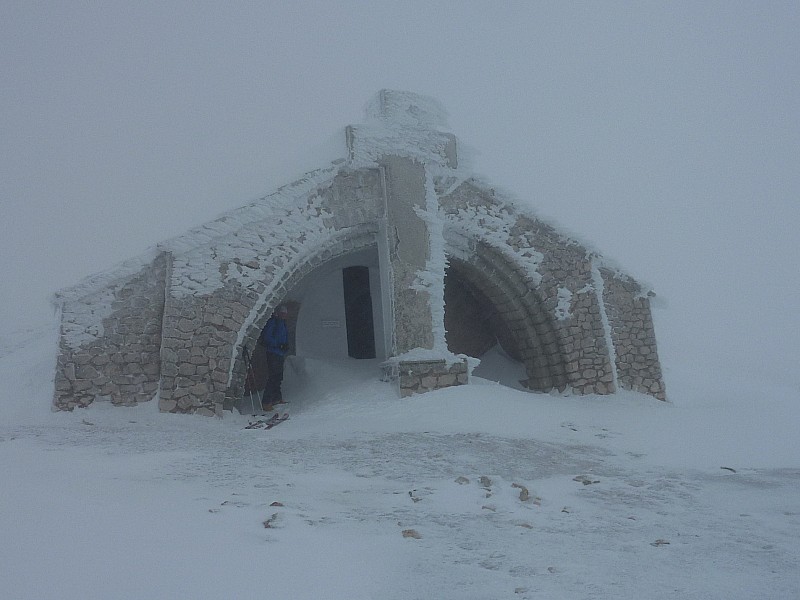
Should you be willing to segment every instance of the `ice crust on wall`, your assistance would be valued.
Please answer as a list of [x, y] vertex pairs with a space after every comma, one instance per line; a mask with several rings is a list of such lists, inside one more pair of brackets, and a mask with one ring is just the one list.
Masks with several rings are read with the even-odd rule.
[[[53, 295], [51, 301], [61, 314], [61, 326], [62, 338], [67, 347], [77, 351], [81, 346], [102, 337], [105, 333], [102, 321], [113, 314], [113, 303], [117, 297], [117, 292], [131, 279], [140, 273], [153, 262], [160, 252], [157, 248], [151, 248], [140, 255], [127, 260], [113, 268], [90, 276], [73, 286], [57, 292]], [[64, 310], [65, 305], [69, 305], [69, 310]]]
[[[226, 280], [236, 280], [246, 287], [250, 282], [263, 280], [264, 274], [258, 257], [263, 247], [280, 248], [290, 252], [300, 236], [304, 236], [305, 243], [313, 242], [316, 237], [327, 238], [329, 234], [325, 222], [334, 216], [325, 210], [318, 196], [314, 192], [330, 182], [337, 172], [336, 166], [308, 174], [305, 178], [284, 187], [247, 207], [230, 212], [219, 219], [172, 241], [168, 246], [174, 250], [186, 249], [174, 254], [172, 295], [176, 297], [209, 294], [223, 286]], [[226, 263], [230, 265], [224, 273], [219, 267]]]
[[557, 305], [555, 308], [555, 315], [558, 320], [562, 321], [570, 318], [572, 315], [570, 311], [573, 293], [567, 288], [563, 287], [559, 287], [557, 294]]
[[[452, 227], [462, 233], [467, 240], [481, 240], [508, 257], [516, 264], [524, 265], [526, 272], [537, 287], [542, 281], [542, 276], [538, 269], [545, 257], [542, 253], [535, 250], [531, 247], [523, 247], [516, 249], [508, 242], [512, 237], [511, 231], [518, 221], [519, 216], [526, 215], [525, 211], [516, 212], [513, 206], [507, 207], [500, 203], [488, 207], [484, 206], [471, 206], [455, 214], [447, 214], [448, 227]], [[449, 236], [448, 241], [465, 257], [472, 252], [471, 248], [458, 240], [455, 236]], [[533, 239], [527, 239], [531, 246]], [[533, 235], [527, 232], [526, 236]]]
[[436, 99], [412, 93], [389, 90], [382, 90], [369, 102], [366, 109], [367, 123], [349, 126], [347, 131], [350, 165], [355, 168], [376, 166], [381, 157], [391, 155], [411, 158], [427, 166], [439, 165], [455, 167], [455, 137], [448, 129], [445, 110]]
[[609, 360], [612, 372], [613, 382], [615, 390], [619, 390], [619, 386], [617, 364], [617, 357], [615, 347], [613, 341], [611, 326], [605, 304], [604, 295], [604, 290], [605, 286], [602, 274], [600, 270], [600, 263], [593, 260], [591, 272], [594, 290], [596, 294], [601, 320], [603, 326], [604, 334], [607, 350], [609, 354]]
[[433, 325], [433, 351], [439, 355], [449, 354], [445, 337], [444, 318], [445, 307], [444, 298], [444, 276], [447, 264], [443, 231], [444, 221], [440, 212], [438, 200], [433, 181], [433, 176], [430, 170], [426, 170], [426, 180], [425, 184], [426, 198], [426, 205], [424, 210], [420, 209], [416, 210], [418, 216], [427, 223], [429, 234], [429, 257], [425, 269], [417, 272], [415, 281], [412, 287], [417, 290], [428, 293]]
[[75, 301], [71, 305], [68, 317], [62, 319], [62, 328], [63, 340], [70, 349], [77, 350], [83, 345], [102, 337], [104, 333], [103, 320], [112, 315], [112, 303], [115, 298], [114, 287], [103, 288], [88, 296]]

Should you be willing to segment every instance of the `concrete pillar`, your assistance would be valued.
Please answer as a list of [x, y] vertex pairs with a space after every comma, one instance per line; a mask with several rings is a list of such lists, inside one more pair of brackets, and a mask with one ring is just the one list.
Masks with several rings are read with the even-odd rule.
[[379, 166], [383, 172], [385, 196], [378, 238], [386, 353], [401, 396], [467, 382], [467, 364], [447, 351], [444, 331], [444, 242], [433, 183], [432, 173], [445, 168], [457, 169], [457, 143], [454, 135], [446, 131], [445, 112], [434, 99], [405, 92], [381, 90], [368, 107], [369, 124], [349, 126], [345, 132], [352, 165]]
[[417, 348], [432, 350], [434, 346], [432, 313], [429, 293], [414, 288], [418, 273], [426, 268], [430, 255], [430, 233], [426, 223], [416, 212], [426, 208], [425, 169], [422, 164], [412, 159], [398, 156], [387, 156], [381, 161], [385, 171], [387, 204], [386, 211], [386, 239], [380, 241], [386, 245], [391, 277], [391, 305], [393, 309], [394, 338], [392, 355], [400, 355]]
[[384, 299], [384, 310], [388, 311], [393, 333], [391, 349], [386, 355], [398, 358], [393, 361], [390, 373], [397, 383], [399, 396], [403, 397], [445, 387], [467, 383], [467, 363], [447, 351], [444, 335], [444, 247], [442, 233], [436, 226], [437, 220], [429, 217], [437, 211], [436, 199], [432, 195], [432, 180], [423, 163], [412, 158], [397, 156], [385, 156], [380, 161], [385, 177], [386, 202], [384, 223], [379, 240], [379, 256], [383, 257], [381, 267], [386, 274], [388, 297]]

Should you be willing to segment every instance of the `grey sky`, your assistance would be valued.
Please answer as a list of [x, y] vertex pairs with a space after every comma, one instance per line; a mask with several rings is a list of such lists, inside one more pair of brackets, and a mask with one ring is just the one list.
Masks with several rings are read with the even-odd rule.
[[478, 173], [594, 245], [634, 274], [652, 283], [668, 307], [655, 314], [663, 358], [708, 357], [718, 348], [727, 364], [799, 382], [800, 342], [799, 197], [800, 115], [800, 4], [793, 2], [473, 2], [401, 1], [239, 2], [227, 7], [215, 2], [5, 2], [0, 33], [0, 332], [48, 319], [47, 298], [51, 292], [134, 255], [161, 240], [266, 193], [319, 163], [321, 148], [347, 124], [363, 121], [362, 105], [381, 87], [404, 89], [436, 96], [450, 112], [450, 125], [463, 144], [477, 150], [472, 163]]

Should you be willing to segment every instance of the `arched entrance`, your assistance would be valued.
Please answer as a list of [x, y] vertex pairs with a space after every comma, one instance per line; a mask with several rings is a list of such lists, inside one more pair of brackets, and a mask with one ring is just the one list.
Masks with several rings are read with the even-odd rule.
[[454, 353], [479, 358], [498, 344], [502, 347], [503, 351], [517, 361], [521, 360], [513, 336], [491, 301], [463, 272], [464, 268], [463, 264], [456, 260], [451, 260], [445, 275], [445, 325], [448, 350]]
[[329, 261], [304, 277], [297, 285], [287, 292], [286, 299], [297, 303], [298, 309], [295, 350], [298, 356], [327, 359], [362, 358], [386, 358], [376, 349], [383, 349], [383, 327], [380, 276], [377, 248], [373, 246]]
[[[525, 279], [524, 270], [515, 265], [504, 255], [482, 241], [469, 240], [468, 251], [456, 250], [448, 256], [449, 266], [445, 291], [448, 341], [451, 351], [476, 356], [470, 352], [485, 352], [498, 343], [507, 355], [524, 365], [528, 381], [520, 382], [527, 388], [539, 391], [562, 390], [568, 386], [566, 359], [553, 319], [544, 309], [544, 301]], [[447, 306], [448, 296], [451, 303]]]
[[[248, 337], [252, 342], [244, 344], [251, 356], [251, 370], [247, 371], [243, 351], [234, 373], [241, 381], [244, 401], [234, 398], [233, 405], [240, 404], [246, 410], [250, 409], [250, 391], [259, 398], [268, 377], [264, 348], [255, 341], [274, 307], [284, 303], [289, 309], [288, 325], [290, 342], [289, 361], [290, 365], [306, 358], [341, 360], [349, 358], [385, 358], [382, 354], [384, 333], [377, 247], [373, 244], [333, 258], [321, 250], [318, 257], [327, 256], [327, 260], [310, 259], [304, 268], [298, 270], [302, 275], [293, 278], [294, 285], [282, 296], [273, 298]], [[291, 366], [285, 371], [290, 378], [293, 371]], [[362, 239], [367, 243], [370, 238], [366, 236]], [[308, 264], [316, 264], [310, 269]]]

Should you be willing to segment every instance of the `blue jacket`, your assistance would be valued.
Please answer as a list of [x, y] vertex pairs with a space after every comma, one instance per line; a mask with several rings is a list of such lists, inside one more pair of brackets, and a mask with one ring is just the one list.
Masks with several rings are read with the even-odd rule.
[[288, 330], [285, 320], [272, 316], [267, 322], [260, 335], [261, 343], [266, 346], [267, 351], [282, 356], [286, 356], [288, 344]]

